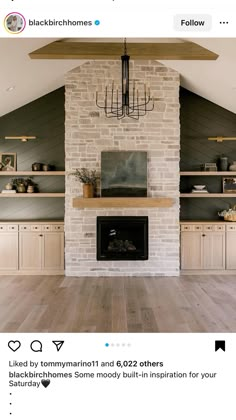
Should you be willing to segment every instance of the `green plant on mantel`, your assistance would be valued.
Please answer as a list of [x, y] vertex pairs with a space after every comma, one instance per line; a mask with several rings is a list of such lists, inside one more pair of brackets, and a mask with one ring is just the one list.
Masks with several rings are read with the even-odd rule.
[[71, 173], [71, 175], [75, 176], [81, 183], [85, 184], [89, 184], [95, 186], [96, 186], [96, 182], [100, 177], [96, 170], [90, 170], [86, 168], [76, 169], [75, 172]]

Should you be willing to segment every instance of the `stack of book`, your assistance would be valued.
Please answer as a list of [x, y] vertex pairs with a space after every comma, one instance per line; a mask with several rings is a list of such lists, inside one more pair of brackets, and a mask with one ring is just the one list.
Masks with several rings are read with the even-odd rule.
[[194, 185], [191, 192], [194, 193], [208, 193], [208, 191], [206, 187], [207, 186], [195, 185]]
[[12, 194], [16, 193], [16, 190], [11, 189], [13, 190], [8, 190], [4, 189], [3, 191], [2, 189], [2, 193]]
[[217, 171], [217, 167], [216, 163], [206, 163], [202, 165], [201, 166], [201, 170], [204, 171], [208, 171], [213, 172]]

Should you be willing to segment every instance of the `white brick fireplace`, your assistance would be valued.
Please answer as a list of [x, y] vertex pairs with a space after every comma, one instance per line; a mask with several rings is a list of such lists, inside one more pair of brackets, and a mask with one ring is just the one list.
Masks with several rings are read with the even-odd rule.
[[[179, 275], [179, 158], [180, 138], [179, 115], [179, 74], [155, 61], [130, 61], [130, 78], [149, 84], [152, 93], [155, 99], [155, 109], [137, 121], [127, 118], [119, 121], [115, 118], [109, 119], [95, 106], [95, 98], [96, 90], [104, 91], [105, 84], [111, 84], [113, 79], [119, 87], [121, 76], [121, 62], [117, 61], [90, 61], [66, 74], [66, 90], [65, 109], [66, 113], [65, 134], [66, 169], [67, 173], [66, 182], [65, 229], [65, 263], [67, 276], [168, 276]], [[146, 208], [138, 209], [132, 208], [77, 209], [72, 207], [72, 198], [83, 195], [81, 184], [68, 174], [76, 168], [82, 168], [97, 169], [100, 173], [101, 151], [117, 151], [119, 150], [147, 151], [148, 159], [148, 196], [152, 197], [161, 196], [174, 198], [174, 205], [169, 208]], [[96, 216], [118, 216], [135, 216], [144, 215], [149, 217], [149, 259], [145, 261], [96, 261]]]

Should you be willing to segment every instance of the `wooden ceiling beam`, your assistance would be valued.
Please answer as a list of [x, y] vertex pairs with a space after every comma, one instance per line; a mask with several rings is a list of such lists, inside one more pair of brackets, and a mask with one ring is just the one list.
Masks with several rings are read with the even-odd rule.
[[[114, 60], [119, 59], [122, 54], [123, 56], [123, 43], [119, 42], [75, 42], [55, 41], [30, 53], [29, 55], [31, 59], [58, 59], [103, 60]], [[216, 60], [219, 56], [211, 51], [193, 42], [186, 42], [176, 43], [172, 42], [170, 43], [128, 43], [127, 49], [128, 53], [133, 60], [139, 59], [144, 60]]]

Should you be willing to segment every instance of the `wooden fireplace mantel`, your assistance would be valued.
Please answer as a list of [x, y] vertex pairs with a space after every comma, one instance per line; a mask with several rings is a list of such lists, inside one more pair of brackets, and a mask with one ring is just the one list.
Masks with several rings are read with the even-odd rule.
[[76, 208], [146, 208], [151, 207], [149, 208], [160, 207], [171, 207], [175, 201], [171, 198], [163, 197], [114, 197], [92, 198], [86, 198], [78, 197], [73, 199], [73, 207]]

